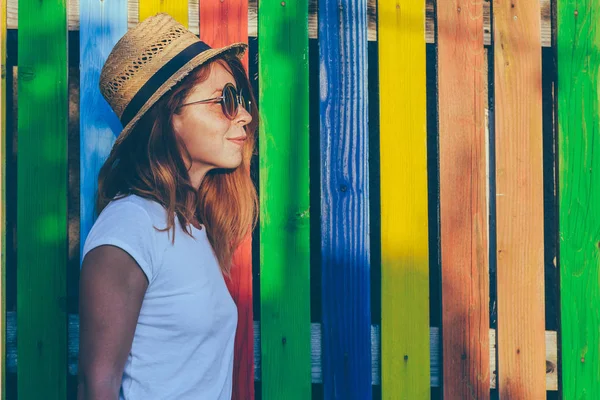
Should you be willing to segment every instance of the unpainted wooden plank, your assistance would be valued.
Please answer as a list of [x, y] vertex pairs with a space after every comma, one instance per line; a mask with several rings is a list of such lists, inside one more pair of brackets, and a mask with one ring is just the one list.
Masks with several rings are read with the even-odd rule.
[[371, 319], [370, 239], [369, 208], [369, 153], [367, 59], [368, 50], [367, 31], [367, 0], [343, 0], [339, 2], [319, 2], [320, 128], [320, 186], [321, 190], [320, 213], [322, 320], [322, 360], [324, 397], [328, 399], [368, 399], [372, 398], [370, 337]]
[[487, 81], [483, 40], [483, 0], [438, 3], [438, 81], [440, 204], [442, 292], [443, 359], [444, 397], [451, 399], [490, 399], [490, 369], [488, 336], [480, 335], [489, 329], [489, 300], [488, 209], [487, 142], [485, 126], [486, 87]]
[[378, 17], [379, 21], [378, 62], [379, 73], [380, 137], [381, 249], [381, 349], [382, 399], [428, 399], [430, 395], [429, 303], [429, 244], [427, 156], [426, 46], [423, 40], [424, 31], [425, 3], [418, 0], [404, 1], [401, 8], [395, 0], [384, 0], [379, 2]]
[[540, 2], [514, 2], [494, 1], [495, 117], [496, 189], [497, 263], [498, 341], [498, 383], [500, 398], [531, 399], [545, 398], [545, 359], [544, 338], [545, 323], [544, 294], [544, 230], [542, 115]]
[[600, 395], [600, 208], [600, 155], [597, 150], [600, 137], [600, 30], [597, 25], [600, 18], [600, 0], [557, 0], [558, 123], [559, 229], [559, 258], [561, 317], [561, 351], [562, 393], [565, 400], [580, 399]]

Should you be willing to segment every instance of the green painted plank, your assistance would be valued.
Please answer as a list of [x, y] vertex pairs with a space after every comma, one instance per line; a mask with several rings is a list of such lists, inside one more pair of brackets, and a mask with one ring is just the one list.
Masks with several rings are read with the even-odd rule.
[[67, 5], [65, 0], [42, 2], [34, 0], [19, 0], [18, 60], [18, 91], [19, 95], [18, 116], [17, 191], [17, 276], [18, 388], [19, 400], [64, 400], [66, 396], [67, 350], [66, 287], [67, 247], [67, 134], [68, 100], [67, 49]]
[[597, 23], [600, 18], [600, 0], [557, 0], [558, 118], [559, 217], [559, 231], [561, 322], [562, 385], [563, 399], [591, 399], [600, 397], [600, 266], [600, 167], [600, 153], [598, 149], [600, 138], [600, 85], [599, 76], [600, 54], [600, 30]]
[[258, 28], [261, 33], [259, 44], [259, 98], [261, 114], [259, 151], [260, 163], [260, 292], [262, 371], [262, 399], [311, 399], [310, 297], [309, 205], [308, 48], [308, 0], [295, 2], [260, 2]]

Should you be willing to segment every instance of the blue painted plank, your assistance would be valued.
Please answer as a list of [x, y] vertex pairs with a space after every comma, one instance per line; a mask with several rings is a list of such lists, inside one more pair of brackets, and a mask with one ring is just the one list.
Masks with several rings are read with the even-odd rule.
[[122, 127], [120, 122], [100, 93], [98, 85], [100, 73], [103, 64], [116, 42], [127, 30], [127, 0], [81, 0], [80, 5], [80, 191], [80, 249], [82, 249], [86, 239], [95, 219], [95, 204], [98, 172], [109, 154], [113, 144]]
[[319, 2], [320, 111], [321, 183], [321, 222], [323, 355], [322, 359], [324, 394], [326, 399], [371, 399], [371, 339], [369, 200], [367, 54], [367, 0], [340, 0]]

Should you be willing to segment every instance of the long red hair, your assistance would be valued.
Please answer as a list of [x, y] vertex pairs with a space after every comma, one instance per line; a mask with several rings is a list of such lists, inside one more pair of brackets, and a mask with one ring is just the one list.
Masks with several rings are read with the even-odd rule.
[[[241, 61], [235, 56], [224, 55], [198, 68], [180, 82], [153, 106], [136, 125], [126, 139], [119, 145], [114, 147], [99, 173], [96, 209], [99, 214], [111, 200], [133, 194], [159, 202], [167, 211], [166, 228], [154, 227], [159, 230], [172, 230], [175, 241], [175, 216], [187, 234], [191, 235], [191, 222], [196, 218], [205, 226], [207, 235], [224, 274], [229, 275], [233, 253], [256, 225], [258, 216], [258, 200], [255, 186], [249, 174], [251, 158], [255, 153], [256, 132], [258, 125], [258, 110], [249, 80]], [[237, 86], [251, 102], [252, 122], [245, 127], [248, 137], [244, 145], [242, 164], [234, 170], [213, 169], [205, 176], [198, 191], [191, 184], [184, 157], [187, 157], [173, 131], [172, 116], [180, 111], [179, 107], [196, 84], [204, 82], [208, 77], [214, 62], [222, 62], [232, 74]]]

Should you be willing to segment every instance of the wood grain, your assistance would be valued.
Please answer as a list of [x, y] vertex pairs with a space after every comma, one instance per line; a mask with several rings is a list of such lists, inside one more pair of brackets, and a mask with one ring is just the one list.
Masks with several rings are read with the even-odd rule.
[[111, 150], [113, 143], [122, 129], [121, 123], [99, 91], [99, 80], [101, 68], [115, 44], [127, 30], [126, 8], [127, 4], [126, 0], [103, 1], [99, 0], [83, 0], [81, 4], [80, 59], [80, 100], [79, 104], [80, 120], [80, 254], [83, 254], [83, 247], [88, 234], [95, 220], [95, 203], [97, 192], [97, 181], [98, 173]]
[[369, 200], [369, 152], [367, 63], [367, 0], [336, 2], [319, 2], [320, 121], [321, 257], [322, 324], [322, 360], [324, 397], [328, 399], [371, 399], [371, 351], [370, 347], [371, 305]]
[[[249, 14], [248, 0], [203, 0], [199, 5], [199, 17], [197, 26], [199, 30], [199, 38], [213, 47], [225, 46], [235, 42], [241, 42], [248, 43], [248, 12]], [[244, 65], [248, 71], [248, 50], [243, 59]], [[192, 0], [189, 7], [192, 7], [192, 2], [198, 3], [198, 0]], [[192, 27], [192, 19], [190, 15], [190, 30]]]
[[[548, 48], [551, 44], [551, 13], [550, 0], [539, 0], [541, 8], [540, 16], [541, 20], [542, 45]], [[425, 39], [427, 43], [435, 43], [435, 23], [434, 0], [426, 0], [425, 33]], [[368, 41], [377, 41], [376, 0], [368, 0]], [[491, 9], [489, 0], [483, 0], [483, 12], [484, 22], [483, 29], [485, 45], [491, 45]], [[318, 34], [317, 0], [309, 0], [309, 38], [316, 38]], [[257, 0], [249, 0], [248, 25], [249, 37], [257, 37]], [[69, 30], [79, 30], [78, 9], [78, 0], [71, 0], [69, 4]], [[189, 29], [198, 35], [198, 23], [197, 14], [193, 11], [198, 9], [198, 0], [189, 0]], [[17, 0], [8, 0], [8, 29], [17, 29]], [[136, 0], [129, 0], [129, 21], [130, 27], [138, 23], [138, 4]]]
[[442, 283], [442, 304], [444, 397], [451, 399], [490, 399], [490, 369], [488, 336], [480, 334], [489, 330], [489, 289], [488, 220], [487, 141], [485, 127], [486, 86], [487, 82], [483, 41], [483, 1], [438, 2], [438, 66], [440, 206]]
[[66, 287], [67, 242], [67, 133], [68, 107], [67, 6], [65, 1], [45, 2], [34, 0], [20, 0], [18, 42], [18, 94], [17, 213], [17, 294], [18, 356], [19, 360], [17, 389], [20, 399], [35, 399], [62, 400], [66, 398], [67, 332]]
[[600, 156], [597, 149], [600, 132], [600, 82], [599, 78], [600, 54], [600, 32], [597, 22], [600, 18], [600, 0], [575, 1], [571, 0], [558, 0], [557, 8], [558, 100], [557, 104], [558, 120], [559, 216], [561, 327], [561, 343], [562, 391], [564, 400], [579, 399], [600, 395], [600, 217], [600, 185]]
[[309, 100], [307, 0], [294, 2], [261, 2], [258, 23], [261, 36], [258, 45], [259, 98], [261, 115], [259, 140], [260, 224], [260, 300], [262, 371], [262, 397], [266, 399], [311, 399], [310, 362], [310, 240], [309, 181]]
[[545, 319], [544, 300], [544, 222], [542, 142], [542, 103], [540, 33], [539, 25], [540, 6], [538, 2], [515, 1], [511, 2], [494, 0], [495, 114], [496, 183], [497, 265], [498, 339], [499, 398], [522, 399], [545, 399], [545, 358], [544, 339]]
[[[234, 252], [233, 265], [230, 278], [226, 280], [228, 288], [238, 309], [238, 322], [235, 341], [233, 377], [233, 389], [232, 400], [254, 400], [253, 327], [252, 259], [252, 238], [250, 234], [239, 248]], [[248, 43], [248, 5], [247, 0], [205, 0], [200, 3], [198, 12], [199, 16], [199, 38], [213, 47], [220, 47], [236, 42]], [[244, 56], [243, 62], [247, 73], [248, 69], [248, 50]]]
[[379, 1], [379, 58], [380, 150], [381, 232], [381, 336], [382, 399], [428, 399], [430, 395], [429, 300], [429, 266], [427, 148], [426, 59], [424, 36], [425, 3], [418, 0], [404, 1], [401, 7], [396, 0]]

